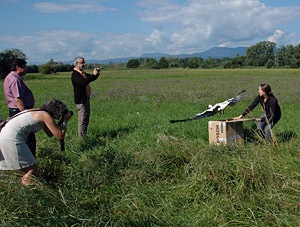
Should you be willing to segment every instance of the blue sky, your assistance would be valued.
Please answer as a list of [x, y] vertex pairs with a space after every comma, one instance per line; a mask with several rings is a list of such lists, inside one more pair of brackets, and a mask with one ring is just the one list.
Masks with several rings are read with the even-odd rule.
[[15, 48], [19, 49], [25, 53], [29, 62], [45, 63], [51, 59], [64, 62], [73, 59], [77, 56], [82, 56], [88, 59], [106, 59], [124, 57], [138, 57], [146, 53], [189, 54], [204, 51], [215, 46], [230, 47], [249, 46], [261, 41], [269, 40], [277, 43], [277, 47], [290, 44], [297, 46], [300, 42], [300, 0], [294, 0], [155, 0], [100, 0], [96, 1], [88, 0], [59, 0], [45, 1], [23, 0], [1, 0], [0, 7], [0, 51]]

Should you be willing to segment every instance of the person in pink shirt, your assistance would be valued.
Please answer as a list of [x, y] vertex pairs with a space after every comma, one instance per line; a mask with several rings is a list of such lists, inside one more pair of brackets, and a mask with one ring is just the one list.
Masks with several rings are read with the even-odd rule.
[[[6, 99], [7, 105], [9, 109], [9, 115], [10, 117], [26, 109], [30, 109], [34, 107], [35, 101], [33, 94], [29, 87], [24, 83], [23, 78], [26, 74], [27, 63], [25, 60], [17, 58], [12, 62], [11, 67], [11, 71], [6, 77], [4, 81], [4, 95]], [[27, 140], [27, 144], [31, 151], [34, 157], [36, 156], [36, 140], [34, 132], [29, 134]]]

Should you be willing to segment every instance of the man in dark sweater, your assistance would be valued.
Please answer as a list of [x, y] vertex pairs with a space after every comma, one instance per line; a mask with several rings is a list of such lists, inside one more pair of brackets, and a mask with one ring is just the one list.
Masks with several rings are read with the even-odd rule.
[[90, 114], [90, 104], [91, 88], [90, 83], [98, 78], [100, 74], [100, 69], [96, 68], [93, 70], [93, 74], [89, 74], [84, 71], [85, 65], [85, 61], [83, 57], [76, 57], [74, 60], [74, 69], [72, 73], [71, 78], [72, 83], [74, 92], [74, 99], [78, 112], [78, 137], [82, 137], [86, 136], [89, 122]]

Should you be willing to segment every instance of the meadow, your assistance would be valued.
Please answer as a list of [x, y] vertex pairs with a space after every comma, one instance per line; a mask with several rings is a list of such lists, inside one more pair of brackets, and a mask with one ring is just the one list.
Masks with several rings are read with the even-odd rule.
[[[7, 226], [300, 226], [300, 180], [299, 115], [300, 73], [299, 69], [276, 69], [254, 68], [252, 69], [212, 69], [128, 70], [104, 70], [99, 79], [92, 84], [93, 93], [91, 99], [91, 118], [87, 140], [82, 140], [77, 137], [77, 112], [74, 105], [70, 73], [60, 73], [53, 75], [28, 74], [23, 78], [36, 97], [36, 107], [53, 98], [62, 99], [74, 113], [74, 117], [69, 122], [67, 135], [65, 139], [66, 149], [63, 153], [57, 140], [48, 137], [42, 132], [37, 133], [37, 163], [39, 167], [39, 173], [34, 179], [36, 185], [28, 187], [20, 186], [20, 172], [0, 171], [0, 226]], [[282, 108], [282, 118], [274, 128], [276, 142], [269, 143], [259, 140], [254, 131], [255, 123], [250, 121], [244, 123], [245, 144], [235, 146], [213, 146], [208, 143], [208, 121], [232, 118], [239, 115], [252, 101], [257, 94], [258, 87], [262, 82], [269, 83]], [[189, 122], [170, 124], [168, 120], [187, 118], [206, 109], [207, 105], [223, 101], [234, 96], [243, 89], [247, 89], [242, 100], [235, 106], [227, 108], [224, 114]], [[0, 117], [5, 118], [9, 114], [3, 95], [0, 99]], [[259, 106], [246, 117], [259, 117], [262, 111]], [[0, 93], [3, 94], [3, 81], [0, 81]]]

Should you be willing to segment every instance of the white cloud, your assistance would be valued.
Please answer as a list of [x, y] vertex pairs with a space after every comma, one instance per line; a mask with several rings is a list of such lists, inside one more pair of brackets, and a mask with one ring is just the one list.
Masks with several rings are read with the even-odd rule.
[[52, 59], [59, 61], [64, 61], [71, 60], [78, 55], [83, 56], [87, 59], [104, 59], [120, 57], [139, 56], [145, 51], [149, 50], [149, 48], [140, 45], [141, 41], [145, 38], [139, 35], [129, 34], [118, 35], [112, 34], [97, 34], [85, 33], [81, 31], [77, 31], [59, 30], [60, 31], [44, 32], [39, 33], [32, 36], [20, 36], [16, 37], [12, 36], [0, 36], [0, 42], [5, 43], [8, 49], [13, 48], [18, 48], [26, 54], [29, 62], [46, 62]]
[[[159, 52], [174, 54], [199, 52], [215, 46], [233, 47], [240, 46], [248, 46], [260, 41], [267, 40], [275, 42], [279, 45], [293, 43], [299, 43], [294, 33], [285, 31], [281, 26], [300, 18], [300, 7], [268, 7], [259, 0], [192, 0], [188, 1], [178, 0], [144, 0], [139, 2], [139, 8], [133, 9], [134, 13], [139, 9], [140, 20], [144, 22], [147, 33], [140, 31], [131, 34], [103, 33], [90, 33], [82, 31], [64, 30], [47, 31], [36, 33], [32, 32], [30, 36], [8, 36], [0, 35], [1, 46], [8, 48], [18, 48], [26, 54], [29, 61], [45, 62], [52, 58], [58, 61], [72, 60], [76, 55], [81, 55], [88, 59], [103, 59], [133, 56], [139, 56], [144, 53]], [[34, 5], [35, 10], [46, 13], [88, 12], [93, 11], [114, 10], [110, 8], [105, 8], [95, 1], [80, 1], [74, 0], [65, 2], [58, 4], [50, 2], [41, 2]]]
[[[155, 34], [168, 33], [166, 40], [161, 40], [170, 52], [179, 49], [184, 49], [192, 51], [196, 51], [205, 46], [208, 47], [219, 45], [238, 45], [245, 42], [250, 43], [259, 39], [266, 39], [270, 36], [277, 30], [279, 26], [300, 17], [300, 7], [284, 7], [279, 8], [273, 7], [268, 7], [257, 0], [233, 0], [229, 1], [221, 0], [213, 0], [209, 1], [203, 0], [192, 0], [188, 2], [189, 4], [182, 5], [163, 0], [156, 9], [152, 4], [147, 7], [149, 0], [145, 0], [143, 5], [145, 8], [141, 15], [141, 19], [152, 24], [153, 28]], [[278, 41], [285, 36], [277, 37]], [[153, 35], [153, 32], [149, 38], [150, 40]]]
[[40, 12], [45, 13], [66, 13], [75, 12], [79, 13], [96, 12], [102, 12], [108, 10], [112, 10], [114, 9], [109, 9], [93, 1], [87, 1], [78, 3], [74, 3], [74, 0], [73, 3], [62, 3], [44, 2], [40, 2], [33, 4], [33, 9]]
[[277, 43], [279, 39], [280, 40], [286, 35], [283, 31], [279, 30], [275, 30], [274, 34], [270, 36], [267, 40], [271, 42]]
[[44, 62], [50, 60], [51, 58], [62, 61], [67, 60], [74, 58], [80, 51], [85, 50], [87, 51], [87, 53], [91, 51], [92, 47], [91, 43], [95, 37], [93, 34], [84, 33], [80, 31], [75, 31], [59, 30], [61, 31], [43, 32], [39, 33], [32, 36], [20, 36], [16, 37], [10, 36], [4, 36], [0, 37], [0, 41], [8, 43], [8, 46], [12, 46], [21, 50], [27, 55], [29, 61], [37, 61]]
[[161, 36], [163, 35], [162, 32], [158, 31], [160, 30], [155, 29], [150, 35], [150, 36], [146, 38], [146, 41], [150, 42], [151, 44], [155, 46], [161, 43], [162, 43], [162, 39]]
[[[274, 34], [273, 34], [267, 38], [268, 41], [273, 42], [279, 45], [279, 46], [283, 45], [287, 45], [289, 44], [294, 45], [298, 45], [299, 41], [298, 40], [294, 40], [294, 37], [296, 37], [296, 34], [294, 33], [290, 33], [284, 32], [278, 29], [279, 30], [275, 30]], [[292, 40], [294, 41], [291, 41]]]

